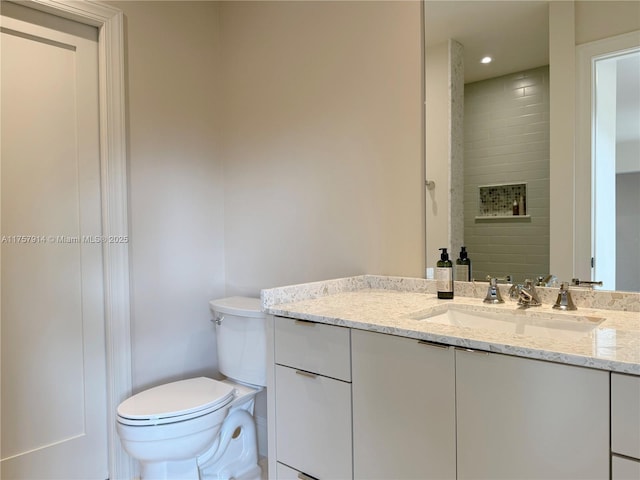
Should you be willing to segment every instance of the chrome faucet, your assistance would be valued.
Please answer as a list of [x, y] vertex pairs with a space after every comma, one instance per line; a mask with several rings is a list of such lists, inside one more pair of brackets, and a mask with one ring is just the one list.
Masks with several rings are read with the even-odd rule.
[[501, 296], [500, 291], [498, 287], [498, 279], [494, 277], [489, 279], [489, 287], [486, 296], [483, 301], [485, 303], [497, 304], [504, 303], [504, 301]]
[[560, 287], [559, 293], [555, 303], [552, 308], [562, 310], [577, 310], [577, 308], [573, 302], [569, 290], [569, 285], [563, 282]]
[[518, 305], [524, 307], [536, 306], [540, 306], [541, 302], [535, 287], [531, 280], [527, 279], [524, 285], [517, 287], [518, 293]]

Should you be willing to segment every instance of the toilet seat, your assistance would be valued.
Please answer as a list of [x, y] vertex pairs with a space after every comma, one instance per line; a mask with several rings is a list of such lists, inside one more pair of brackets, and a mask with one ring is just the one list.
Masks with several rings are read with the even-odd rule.
[[234, 399], [234, 389], [231, 385], [205, 377], [201, 377], [169, 383], [152, 388], [139, 393], [122, 402], [117, 409], [118, 423], [135, 426], [145, 426], [175, 423], [205, 415], [215, 411], [229, 404]]

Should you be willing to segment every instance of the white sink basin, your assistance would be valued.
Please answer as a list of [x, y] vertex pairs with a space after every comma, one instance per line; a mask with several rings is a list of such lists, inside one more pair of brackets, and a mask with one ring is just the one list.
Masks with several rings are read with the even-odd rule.
[[480, 307], [472, 307], [464, 305], [451, 305], [442, 310], [428, 314], [412, 316], [413, 319], [444, 325], [474, 329], [480, 329], [503, 333], [518, 334], [537, 337], [561, 339], [573, 339], [591, 334], [596, 327], [605, 320], [605, 318], [567, 314], [557, 314], [532, 310], [514, 310], [510, 312], [491, 310]]

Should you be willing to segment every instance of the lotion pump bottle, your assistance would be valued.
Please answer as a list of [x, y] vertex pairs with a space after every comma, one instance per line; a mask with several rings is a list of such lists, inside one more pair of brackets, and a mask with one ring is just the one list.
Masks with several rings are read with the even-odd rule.
[[440, 299], [453, 299], [454, 295], [453, 288], [453, 265], [449, 258], [447, 248], [440, 248], [441, 252], [441, 258], [437, 263], [436, 274], [437, 296]]
[[455, 281], [471, 281], [471, 261], [468, 257], [467, 251], [465, 246], [462, 245], [459, 258], [456, 260], [455, 275]]

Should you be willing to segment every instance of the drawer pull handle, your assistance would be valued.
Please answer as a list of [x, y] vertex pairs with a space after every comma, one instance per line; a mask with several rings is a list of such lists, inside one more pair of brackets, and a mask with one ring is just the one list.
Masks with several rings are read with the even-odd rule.
[[295, 320], [294, 323], [298, 325], [309, 326], [314, 326], [316, 323], [312, 321], [304, 320]]
[[489, 355], [489, 352], [484, 351], [480, 350], [470, 349], [472, 348], [457, 347], [456, 349], [463, 352], [468, 352], [468, 353], [484, 355]]
[[317, 478], [300, 472], [299, 474], [298, 472], [298, 479], [301, 480], [318, 480]]
[[443, 349], [447, 349], [450, 347], [449, 345], [435, 342], [432, 342], [424, 340], [419, 340], [418, 343], [422, 345], [430, 346]]
[[314, 378], [314, 380], [317, 376], [317, 375], [312, 373], [300, 370], [295, 370], [295, 372], [296, 374], [310, 378]]

